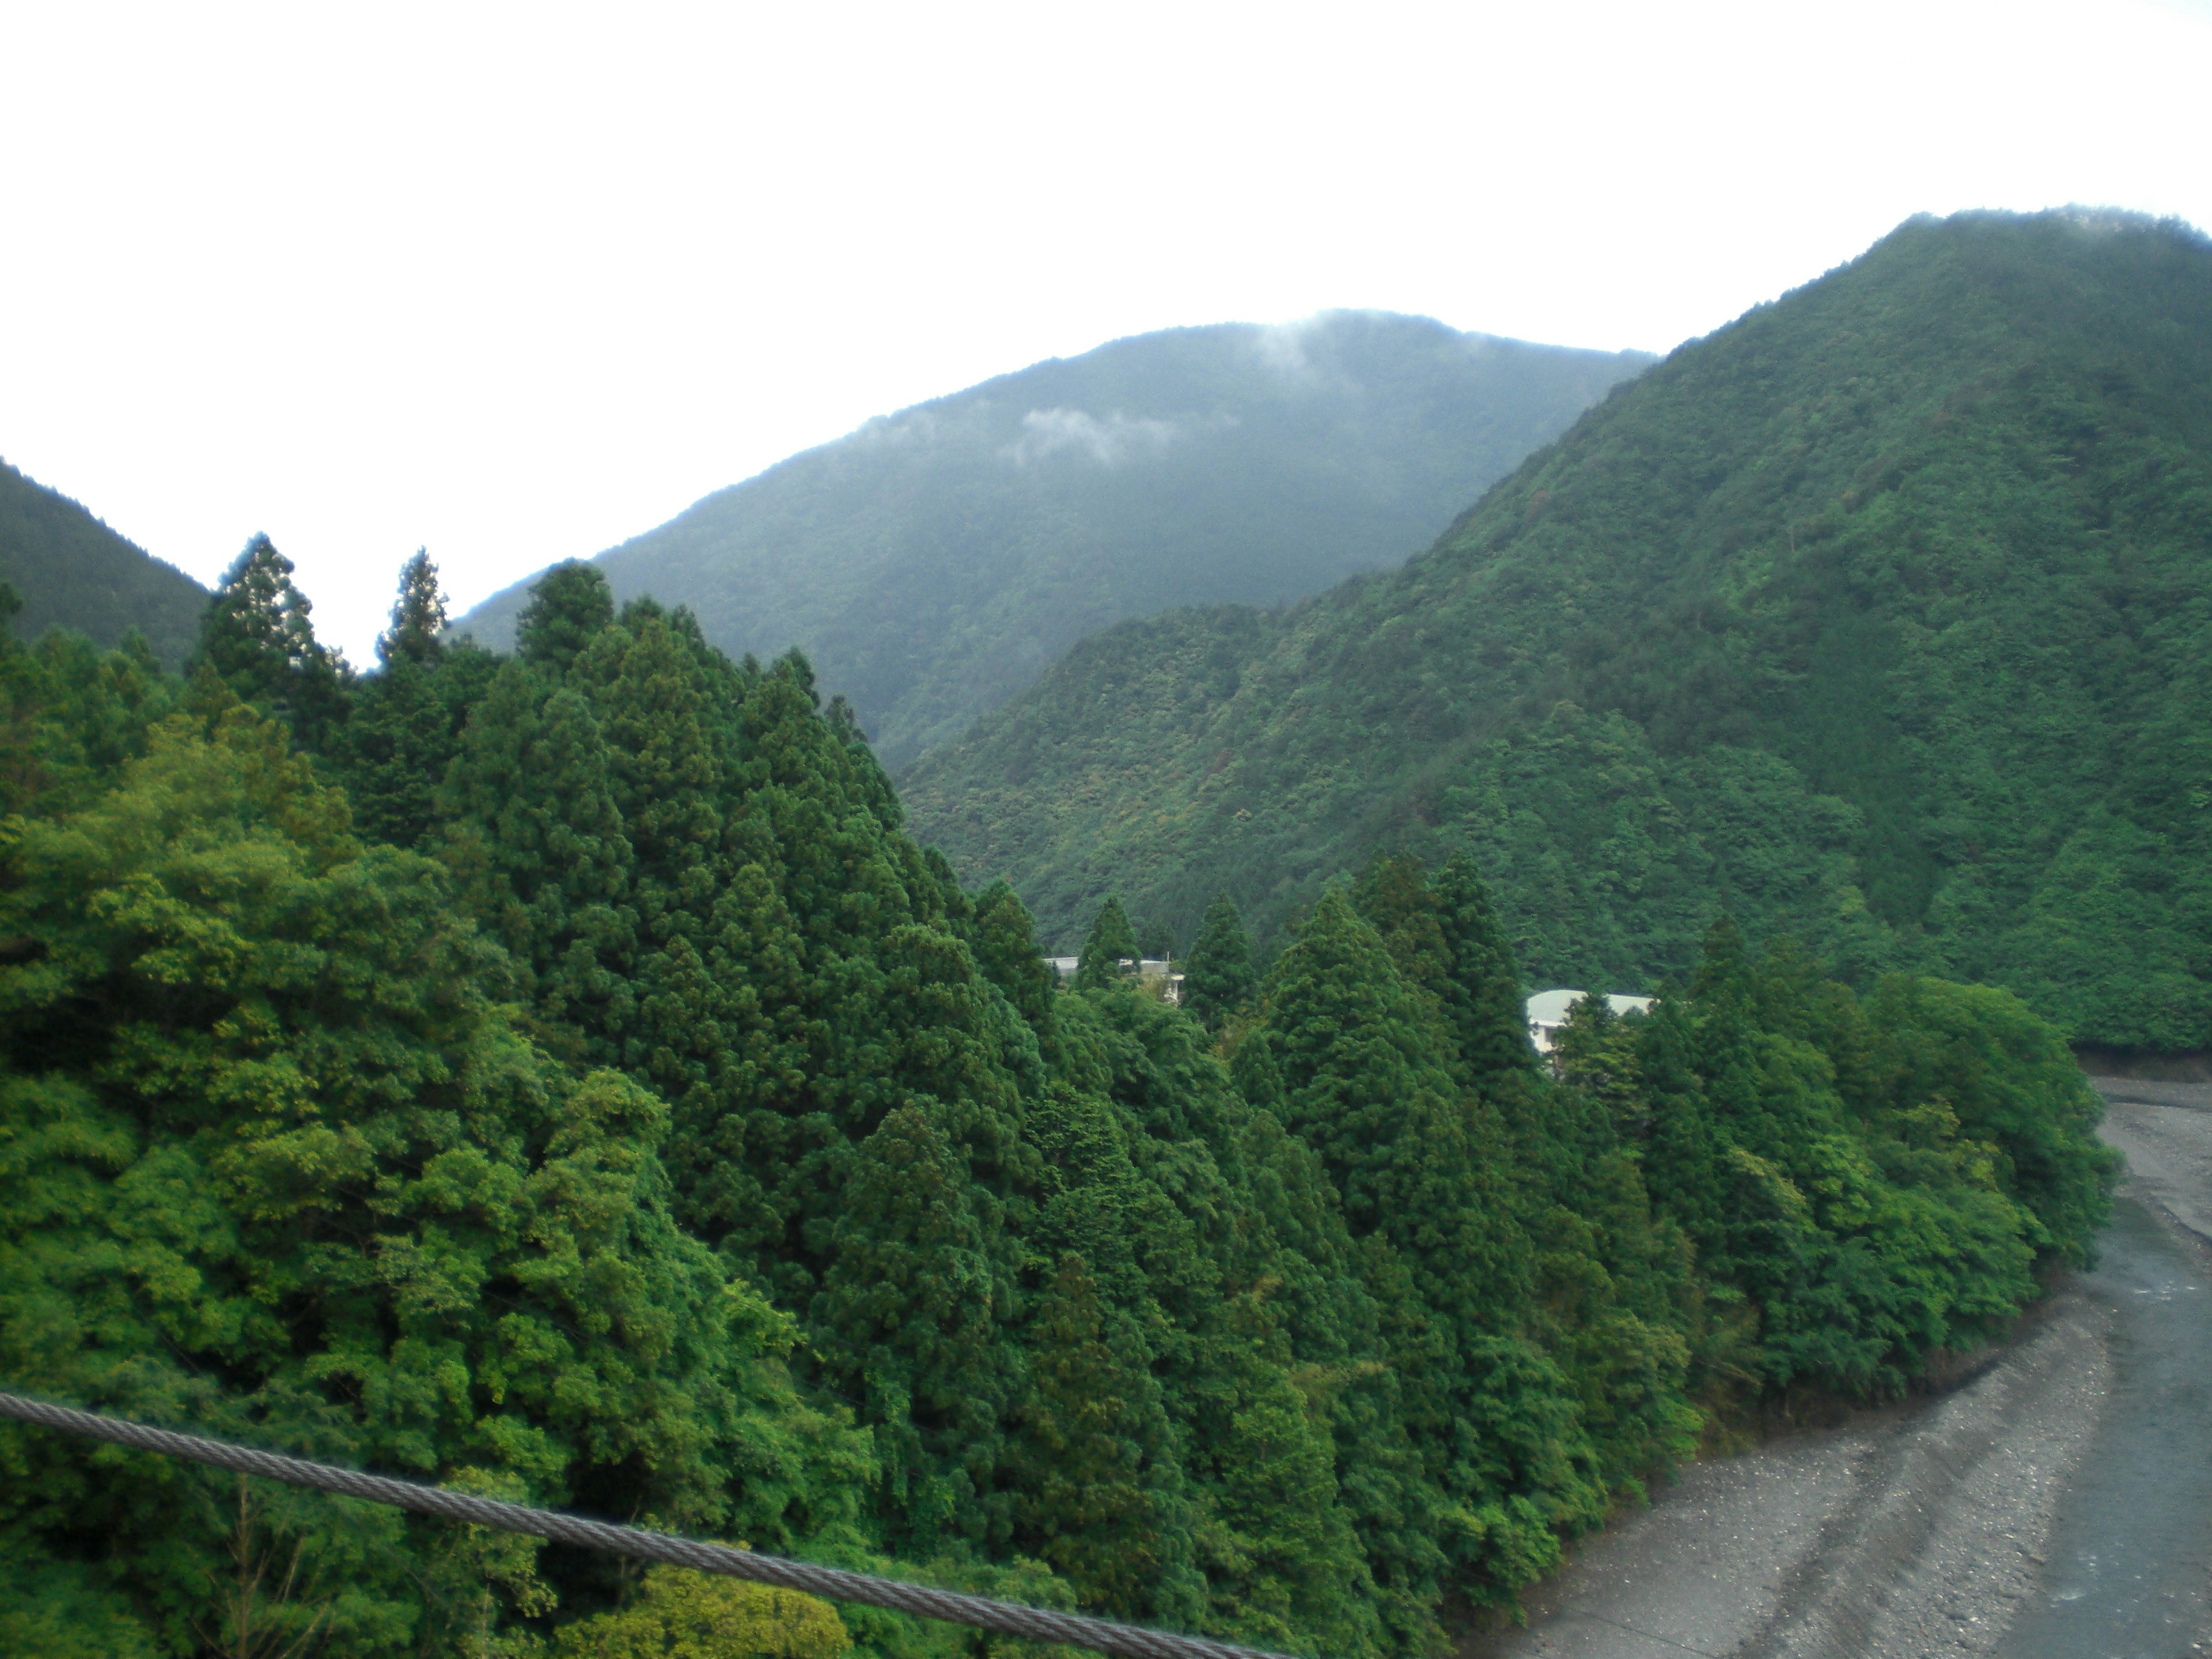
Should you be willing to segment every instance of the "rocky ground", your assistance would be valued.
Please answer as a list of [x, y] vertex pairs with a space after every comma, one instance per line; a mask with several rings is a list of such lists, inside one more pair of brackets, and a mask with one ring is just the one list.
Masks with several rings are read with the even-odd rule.
[[1585, 1543], [1573, 1565], [1531, 1598], [1527, 1628], [1469, 1645], [1463, 1659], [1659, 1659], [1684, 1653], [1734, 1659], [1998, 1654], [2018, 1659], [2212, 1654], [2212, 1085], [2098, 1080], [2111, 1105], [2105, 1134], [2128, 1156], [2129, 1172], [2100, 1267], [2063, 1287], [2005, 1353], [1948, 1394], [1690, 1468], [1648, 1508]]

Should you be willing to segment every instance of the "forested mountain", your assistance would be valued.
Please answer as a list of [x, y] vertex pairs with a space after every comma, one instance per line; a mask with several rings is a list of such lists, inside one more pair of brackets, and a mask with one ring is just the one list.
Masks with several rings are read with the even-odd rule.
[[[672, 521], [599, 557], [618, 599], [644, 594], [693, 609], [708, 640], [733, 654], [804, 649], [825, 686], [848, 699], [884, 763], [895, 770], [1019, 690], [1077, 640], [1116, 622], [1180, 605], [1294, 600], [1354, 572], [1395, 562], [1425, 544], [1467, 501], [1650, 358], [1550, 348], [1457, 332], [1425, 319], [1337, 312], [1290, 327], [1224, 325], [1127, 337], [1073, 359], [1051, 361], [881, 420], [704, 500]], [[525, 598], [520, 585], [477, 607], [459, 626], [503, 648]]]
[[1080, 645], [1038, 685], [906, 780], [914, 824], [969, 878], [1008, 876], [1063, 942], [1111, 889], [1186, 939], [1218, 890], [1235, 895], [1264, 933], [1380, 846], [1470, 854], [1492, 886], [1534, 981], [1639, 990], [1688, 972], [1710, 915], [1725, 907], [1757, 938], [1789, 930], [1857, 979], [1897, 966], [2007, 985], [2087, 1042], [2163, 1049], [2212, 1045], [2212, 244], [2191, 229], [2104, 213], [1913, 220], [1857, 260], [1672, 355], [1520, 466], [1417, 560], [1280, 611], [1191, 610], [1123, 625]]
[[0, 461], [0, 580], [14, 590], [23, 606], [14, 624], [19, 637], [33, 638], [50, 626], [76, 629], [101, 647], [114, 646], [131, 628], [138, 629], [160, 659], [173, 669], [191, 647], [207, 592], [190, 577], [123, 538], [73, 501], [39, 484]]
[[[1471, 863], [1383, 860], [1329, 890], [1256, 984], [1231, 906], [1211, 914], [1187, 1012], [1118, 971], [1129, 922], [1108, 906], [1063, 989], [1010, 887], [969, 892], [901, 828], [901, 806], [843, 704], [821, 705], [805, 659], [733, 662], [681, 610], [614, 602], [598, 570], [568, 565], [538, 584], [508, 657], [446, 643], [434, 571], [410, 560], [375, 673], [356, 678], [315, 641], [287, 561], [258, 538], [208, 605], [188, 678], [65, 633], [0, 647], [0, 1377], [9, 1389], [493, 1493], [1339, 1659], [1415, 1659], [1551, 1567], [1566, 1540], [1776, 1389], [1881, 1395], [2008, 1326], [2046, 1272], [2090, 1250], [2112, 1179], [2091, 1094], [2055, 1031], [2003, 992], [1895, 975], [1857, 996], [1786, 944], [1758, 952], [1718, 921], [1691, 983], [1630, 1022], [1587, 1005], [1565, 1029], [1556, 1077], [1529, 1048], [1511, 948]], [[287, 1653], [483, 1659], [954, 1659], [986, 1651], [957, 1630], [668, 1572], [233, 1476], [0, 1423], [0, 1652], [76, 1659]]]

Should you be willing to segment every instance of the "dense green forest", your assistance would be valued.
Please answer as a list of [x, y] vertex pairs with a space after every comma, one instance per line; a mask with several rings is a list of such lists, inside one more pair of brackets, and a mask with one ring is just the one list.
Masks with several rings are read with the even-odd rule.
[[[358, 678], [317, 644], [286, 560], [257, 540], [210, 601], [188, 675], [56, 631], [0, 658], [0, 1382], [12, 1389], [491, 1492], [1340, 1659], [1423, 1656], [1551, 1567], [1569, 1540], [1767, 1399], [1896, 1392], [1942, 1354], [2001, 1334], [2047, 1272], [2088, 1255], [2112, 1179], [2090, 1094], [2057, 1031], [2005, 992], [1893, 974], [1855, 994], [1786, 942], [1753, 951], [1724, 918], [1649, 1019], [1579, 1012], [1552, 1073], [1530, 1049], [1510, 933], [1471, 861], [1385, 858], [1324, 889], [1294, 939], [1256, 980], [1233, 905], [1212, 909], [1185, 1012], [1115, 971], [1130, 924], [1106, 906], [1076, 986], [1060, 988], [1011, 887], [969, 892], [902, 828], [901, 805], [842, 702], [822, 703], [804, 658], [732, 660], [684, 611], [615, 600], [595, 568], [564, 566], [538, 584], [509, 656], [447, 643], [434, 570], [410, 561], [375, 672]], [[924, 1657], [993, 1646], [968, 1634], [485, 1534], [0, 1425], [0, 1650], [57, 1658], [240, 1654]]]
[[15, 624], [21, 637], [33, 638], [51, 626], [76, 630], [102, 646], [114, 646], [132, 628], [143, 634], [158, 659], [173, 670], [191, 650], [207, 592], [192, 579], [131, 544], [77, 504], [0, 461], [0, 580], [14, 590], [21, 608]]
[[[599, 560], [619, 599], [645, 594], [691, 607], [709, 641], [736, 654], [803, 649], [826, 684], [847, 696], [885, 763], [895, 770], [1027, 685], [1075, 641], [1116, 622], [1181, 605], [1295, 600], [1357, 571], [1397, 562], [1427, 544], [1468, 501], [1650, 357], [1582, 351], [1463, 334], [1424, 318], [1337, 312], [1286, 327], [1226, 325], [1134, 336], [1068, 360], [1053, 360], [884, 419], [715, 495]], [[506, 647], [526, 598], [523, 583], [477, 607], [459, 625], [486, 644]]]
[[1124, 625], [1082, 644], [1033, 690], [901, 780], [915, 825], [969, 878], [1010, 878], [1055, 941], [1072, 941], [1107, 890], [1186, 940], [1215, 894], [1227, 890], [1265, 939], [1376, 848], [1470, 855], [1496, 895], [1532, 982], [1637, 991], [1691, 972], [1711, 916], [1727, 908], [1755, 941], [1791, 933], [1863, 987], [1889, 969], [2002, 984], [2084, 1042], [2154, 1051], [2212, 1044], [2212, 244], [2189, 228], [2100, 213], [1913, 220], [1856, 261], [1677, 352], [1610, 398], [1492, 490], [1421, 558], [1281, 611], [1194, 610]]

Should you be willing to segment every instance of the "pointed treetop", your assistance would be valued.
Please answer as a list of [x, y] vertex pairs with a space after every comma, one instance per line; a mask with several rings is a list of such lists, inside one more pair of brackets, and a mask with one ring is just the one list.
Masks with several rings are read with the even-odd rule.
[[347, 672], [342, 660], [317, 642], [310, 619], [311, 604], [292, 580], [294, 566], [264, 534], [255, 536], [226, 573], [204, 611], [194, 665], [210, 668], [240, 700], [256, 704], [285, 719], [303, 746], [315, 748], [327, 730], [341, 720]]
[[1437, 874], [1434, 885], [1438, 924], [1448, 959], [1448, 979], [1439, 991], [1468, 1079], [1480, 1087], [1486, 1079], [1536, 1070], [1538, 1063], [1528, 1028], [1524, 998], [1512, 945], [1490, 901], [1486, 885], [1470, 858], [1457, 853]]
[[447, 623], [445, 597], [441, 591], [436, 566], [428, 559], [426, 549], [420, 549], [402, 567], [398, 598], [392, 611], [390, 629], [379, 637], [376, 647], [380, 660], [387, 665], [402, 659], [419, 664], [434, 661], [444, 652], [441, 636]]
[[1207, 908], [1184, 965], [1183, 1007], [1209, 1030], [1218, 1030], [1231, 1014], [1251, 1002], [1256, 987], [1249, 945], [1237, 908], [1225, 892], [1218, 896]]
[[565, 674], [590, 639], [613, 622], [615, 611], [611, 592], [602, 572], [588, 563], [574, 560], [552, 568], [531, 587], [531, 599], [517, 622], [516, 652], [524, 661], [557, 675]]
[[1133, 929], [1117, 896], [1109, 896], [1100, 911], [1086, 939], [1080, 955], [1076, 982], [1081, 988], [1108, 984], [1121, 976], [1121, 962], [1138, 958], [1139, 949]]
[[1416, 855], [1376, 854], [1352, 890], [1353, 903], [1383, 939], [1402, 976], [1442, 1000], [1452, 963], [1442, 927], [1440, 902], [1424, 861]]
[[1033, 918], [1012, 886], [1002, 879], [994, 882], [974, 900], [973, 953], [981, 971], [1003, 991], [1019, 1013], [1042, 1036], [1051, 1026], [1057, 975], [1036, 949]]

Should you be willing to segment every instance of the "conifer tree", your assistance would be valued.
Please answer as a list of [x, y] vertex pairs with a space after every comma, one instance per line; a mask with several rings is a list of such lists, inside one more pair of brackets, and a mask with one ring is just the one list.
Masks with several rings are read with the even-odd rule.
[[1118, 896], [1110, 895], [1102, 908], [1086, 937], [1079, 958], [1075, 983], [1080, 988], [1091, 988], [1112, 983], [1122, 976], [1121, 963], [1136, 959], [1139, 951], [1133, 927]]
[[1080, 1254], [1063, 1255], [1040, 1300], [1030, 1337], [1033, 1393], [1022, 1408], [1023, 1443], [1013, 1464], [1020, 1493], [1018, 1517], [1024, 1547], [1066, 1572], [1087, 1605], [1101, 1608], [1140, 1608], [1161, 1563], [1160, 1516], [1142, 1479], [1146, 1436], [1142, 1407], [1150, 1380], [1131, 1372], [1108, 1343], [1098, 1291]]
[[204, 611], [193, 665], [210, 670], [234, 696], [282, 719], [302, 748], [316, 753], [334, 738], [345, 717], [350, 673], [343, 660], [317, 642], [310, 619], [311, 604], [292, 580], [294, 566], [264, 535], [256, 535], [224, 574]]
[[391, 612], [391, 624], [376, 642], [381, 671], [360, 681], [337, 757], [362, 835], [410, 848], [424, 845], [435, 822], [437, 793], [460, 746], [461, 732], [489, 659], [471, 644], [452, 659], [441, 637], [446, 616], [435, 567], [421, 550], [402, 567], [398, 596]]
[[424, 665], [434, 663], [444, 653], [442, 636], [447, 620], [445, 597], [441, 589], [436, 567], [428, 560], [426, 549], [420, 549], [402, 566], [398, 596], [391, 612], [390, 626], [377, 640], [379, 660], [387, 667], [400, 660]]
[[1010, 1496], [999, 1493], [993, 1470], [1006, 1451], [1005, 1429], [1025, 1370], [1004, 1325], [1003, 1312], [1012, 1290], [1002, 1249], [958, 1149], [923, 1109], [896, 1109], [854, 1151], [851, 1177], [842, 1191], [835, 1248], [810, 1313], [830, 1373], [850, 1395], [863, 1397], [887, 1451], [887, 1518], [899, 1543], [927, 1556], [945, 1548], [970, 1526], [1007, 1528]]
[[1033, 918], [1011, 885], [1000, 880], [991, 884], [974, 902], [971, 946], [980, 969], [1003, 992], [1042, 1040], [1051, 1034], [1057, 975], [1036, 948]]
[[1464, 1075], [1479, 1087], [1508, 1077], [1526, 1077], [1535, 1072], [1536, 1060], [1528, 1028], [1524, 998], [1511, 945], [1490, 902], [1487, 890], [1471, 860], [1458, 853], [1439, 871], [1434, 884], [1440, 934], [1449, 963], [1441, 995]]
[[1404, 981], [1436, 1000], [1441, 1012], [1453, 963], [1443, 932], [1441, 907], [1424, 863], [1414, 855], [1377, 854], [1352, 892], [1354, 905], [1382, 937]]
[[592, 564], [574, 561], [556, 566], [531, 587], [531, 599], [517, 619], [516, 654], [524, 661], [556, 678], [564, 674], [591, 639], [614, 620], [614, 602], [604, 574]]
[[1382, 1307], [1417, 1452], [1448, 1504], [1464, 1504], [1487, 1518], [1460, 1562], [1492, 1596], [1528, 1582], [1558, 1557], [1553, 1523], [1591, 1524], [1605, 1504], [1564, 1377], [1520, 1336], [1536, 1268], [1529, 1239], [1518, 1221], [1509, 1145], [1495, 1115], [1449, 1075], [1427, 999], [1403, 981], [1382, 940], [1340, 888], [1330, 888], [1270, 976], [1264, 1003], [1270, 1048], [1281, 1079], [1285, 1123], [1313, 1145], [1336, 1182], [1354, 1236], [1364, 1237], [1369, 1287]]
[[1251, 1002], [1255, 986], [1249, 943], [1234, 903], [1225, 892], [1217, 896], [1206, 912], [1183, 969], [1182, 1007], [1210, 1030], [1218, 1031], [1228, 1017]]
[[604, 733], [580, 693], [553, 687], [519, 660], [500, 670], [438, 797], [446, 827], [441, 851], [473, 915], [513, 953], [540, 1017], [574, 1033], [583, 1051], [611, 1064], [623, 1060], [637, 1000], [634, 973], [637, 923], [631, 892], [633, 854], [613, 793], [612, 765]]

